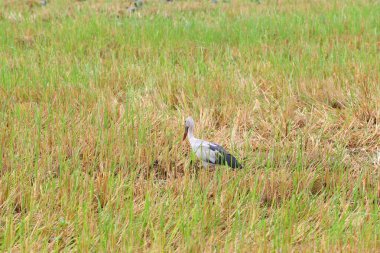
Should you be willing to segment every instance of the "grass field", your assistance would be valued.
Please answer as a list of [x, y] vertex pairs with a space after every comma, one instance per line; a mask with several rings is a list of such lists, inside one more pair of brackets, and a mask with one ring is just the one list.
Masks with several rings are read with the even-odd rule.
[[[85, 1], [51, 0], [45, 7], [32, 0], [19, 1], [3, 0], [0, 7], [0, 251], [25, 252], [63, 251], [96, 252], [132, 252], [151, 251], [202, 252], [311, 251], [378, 252], [380, 247], [380, 165], [374, 158], [380, 143], [380, 2], [373, 0], [351, 1], [290, 1], [232, 1], [213, 4], [209, 1], [146, 1], [141, 9], [131, 14], [127, 10], [129, 1]], [[236, 171], [223, 167], [207, 170], [191, 154], [189, 144], [181, 140], [184, 129], [184, 119], [191, 114], [196, 121], [195, 136], [214, 141], [224, 146], [244, 162], [245, 169]]]

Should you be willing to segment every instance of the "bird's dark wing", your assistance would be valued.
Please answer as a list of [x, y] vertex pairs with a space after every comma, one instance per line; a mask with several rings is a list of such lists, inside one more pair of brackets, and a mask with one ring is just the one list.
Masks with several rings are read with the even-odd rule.
[[212, 162], [208, 161], [211, 163], [221, 165], [227, 165], [232, 168], [242, 168], [242, 165], [238, 162], [236, 158], [228, 152], [221, 146], [217, 144], [213, 143], [209, 143], [209, 149], [215, 152], [215, 162]]

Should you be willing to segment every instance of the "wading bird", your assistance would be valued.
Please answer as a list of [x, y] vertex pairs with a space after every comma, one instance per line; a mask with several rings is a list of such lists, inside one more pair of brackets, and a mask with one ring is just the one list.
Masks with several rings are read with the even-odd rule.
[[194, 130], [194, 121], [192, 117], [188, 117], [185, 121], [185, 132], [182, 140], [185, 140], [187, 136], [193, 151], [196, 155], [202, 162], [205, 167], [217, 165], [227, 165], [232, 168], [242, 168], [242, 165], [238, 162], [236, 158], [228, 152], [222, 147], [220, 145], [203, 140], [195, 138], [193, 134]]

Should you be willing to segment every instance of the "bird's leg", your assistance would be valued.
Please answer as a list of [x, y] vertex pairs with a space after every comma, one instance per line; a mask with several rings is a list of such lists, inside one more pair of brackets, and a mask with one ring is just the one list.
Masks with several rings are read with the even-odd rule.
[[202, 163], [205, 168], [207, 169], [209, 167], [209, 163], [203, 161]]
[[205, 169], [209, 169], [207, 170], [212, 171], [215, 169], [215, 165], [210, 163], [206, 162], [203, 161], [202, 163]]

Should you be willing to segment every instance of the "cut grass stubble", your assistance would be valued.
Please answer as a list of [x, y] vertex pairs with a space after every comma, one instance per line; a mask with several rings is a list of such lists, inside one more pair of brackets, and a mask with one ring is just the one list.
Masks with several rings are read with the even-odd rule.
[[[98, 251], [207, 251], [298, 250], [378, 251], [380, 230], [379, 209], [380, 185], [379, 165], [373, 164], [373, 155], [380, 146], [379, 25], [380, 5], [374, 1], [295, 2], [290, 1], [253, 3], [249, 1], [219, 3], [178, 1], [168, 5], [158, 1], [150, 1], [136, 14], [128, 15], [121, 4], [101, 1], [71, 2], [73, 1], [50, 1], [44, 8], [15, 1], [0, 3], [0, 247], [4, 251], [49, 251], [53, 250]], [[211, 171], [202, 169], [185, 142], [181, 142], [184, 118], [191, 115], [195, 118], [197, 136], [222, 144], [244, 161], [244, 171], [233, 171], [221, 167]]]

